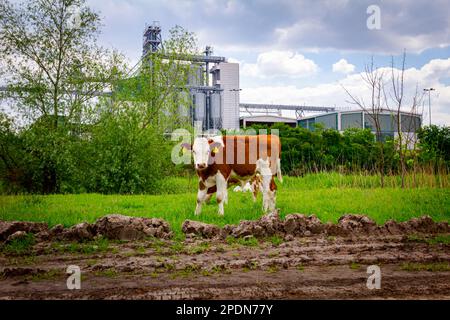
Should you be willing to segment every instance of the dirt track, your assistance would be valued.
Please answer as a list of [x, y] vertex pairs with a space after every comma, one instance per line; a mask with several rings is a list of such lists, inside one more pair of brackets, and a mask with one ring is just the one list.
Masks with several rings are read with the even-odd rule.
[[[431, 244], [421, 239], [403, 236], [346, 238], [336, 237], [315, 236], [299, 238], [279, 244], [261, 240], [256, 246], [248, 246], [217, 240], [192, 240], [180, 245], [168, 240], [148, 241], [136, 241], [125, 243], [111, 243], [108, 249], [104, 252], [90, 254], [65, 252], [50, 243], [41, 243], [34, 247], [34, 256], [28, 257], [0, 256], [0, 299], [194, 299], [342, 299], [379, 298], [450, 299], [450, 245], [441, 243]], [[67, 290], [65, 269], [70, 265], [78, 265], [82, 272], [81, 290]], [[381, 290], [367, 290], [367, 265], [380, 265], [382, 275]]]

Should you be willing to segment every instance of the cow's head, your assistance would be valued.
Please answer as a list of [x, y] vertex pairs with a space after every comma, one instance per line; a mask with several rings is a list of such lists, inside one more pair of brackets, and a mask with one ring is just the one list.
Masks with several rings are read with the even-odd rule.
[[219, 138], [209, 139], [205, 137], [196, 137], [192, 145], [188, 144], [183, 144], [182, 147], [192, 151], [194, 160], [194, 165], [196, 170], [203, 170], [207, 168], [210, 164], [214, 163], [214, 158], [219, 149], [219, 148], [223, 146], [223, 142]]

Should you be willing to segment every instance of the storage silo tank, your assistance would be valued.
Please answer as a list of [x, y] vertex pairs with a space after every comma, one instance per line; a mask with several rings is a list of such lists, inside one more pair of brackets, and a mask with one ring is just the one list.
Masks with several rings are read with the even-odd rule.
[[203, 67], [202, 65], [198, 65], [196, 69], [196, 77], [198, 85], [199, 86], [204, 86], [204, 72]]
[[213, 126], [213, 128], [217, 129], [221, 127], [221, 120], [222, 116], [221, 109], [221, 94], [219, 93], [212, 93], [210, 97], [210, 102], [211, 118]]
[[206, 114], [206, 95], [203, 93], [199, 92], [194, 94], [195, 103], [194, 114], [194, 120], [196, 121], [200, 121], [204, 122]]

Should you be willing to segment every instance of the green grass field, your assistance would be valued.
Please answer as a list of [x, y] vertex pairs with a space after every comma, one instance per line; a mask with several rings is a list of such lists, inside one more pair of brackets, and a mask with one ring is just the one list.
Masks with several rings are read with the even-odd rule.
[[[226, 224], [235, 224], [244, 219], [258, 219], [262, 214], [262, 202], [260, 194], [257, 203], [253, 203], [250, 193], [236, 193], [229, 189], [229, 203], [225, 208], [225, 217], [217, 216], [217, 207], [214, 198], [210, 205], [204, 205], [201, 217], [194, 217], [196, 198], [196, 179], [171, 178], [167, 182], [170, 187], [165, 195], [105, 195], [95, 194], [32, 196], [0, 196], [0, 220], [44, 221], [51, 225], [62, 224], [69, 226], [83, 221], [92, 222], [106, 214], [117, 213], [131, 216], [154, 217], [162, 218], [169, 222], [174, 230], [179, 234], [183, 220], [194, 219], [222, 226]], [[366, 214], [380, 224], [389, 219], [400, 221], [427, 214], [437, 221], [448, 221], [450, 216], [450, 188], [425, 187], [406, 189], [388, 187], [383, 189], [379, 188], [377, 177], [341, 176], [334, 174], [320, 174], [297, 178], [285, 177], [285, 182], [279, 185], [277, 200], [277, 207], [281, 209], [282, 216], [291, 213], [315, 214], [323, 221], [336, 222], [340, 216], [347, 213]]]

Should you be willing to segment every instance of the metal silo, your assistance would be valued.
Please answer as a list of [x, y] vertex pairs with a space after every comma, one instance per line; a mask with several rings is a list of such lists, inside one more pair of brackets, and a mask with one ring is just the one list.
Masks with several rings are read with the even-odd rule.
[[198, 92], [194, 94], [195, 100], [195, 104], [194, 117], [195, 121], [201, 121], [203, 124], [205, 119], [206, 113], [206, 96], [204, 93]]
[[211, 124], [214, 129], [220, 128], [221, 126], [221, 120], [222, 116], [221, 107], [221, 94], [219, 93], [212, 93], [210, 97], [210, 101], [211, 119], [212, 123]]

